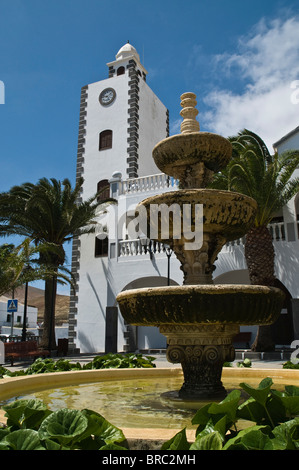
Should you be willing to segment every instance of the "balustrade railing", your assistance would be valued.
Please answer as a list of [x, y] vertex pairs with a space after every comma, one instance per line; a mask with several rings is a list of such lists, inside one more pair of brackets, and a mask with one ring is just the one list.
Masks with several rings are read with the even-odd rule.
[[[129, 239], [119, 241], [119, 257], [125, 257], [138, 256], [152, 254], [164, 253], [167, 246], [162, 243], [147, 239]], [[272, 236], [273, 241], [277, 241], [281, 242], [286, 240], [286, 234], [284, 222], [269, 224], [268, 228]], [[225, 246], [230, 247], [243, 246], [245, 242], [246, 236], [242, 237], [242, 238], [228, 242]]]
[[[281, 242], [286, 240], [286, 231], [285, 227], [284, 222], [276, 222], [268, 225], [268, 231], [269, 229], [271, 235], [274, 242]], [[242, 238], [228, 242], [226, 245], [227, 247], [230, 246], [234, 246], [243, 245], [245, 244], [246, 236], [242, 237]]]
[[[126, 195], [138, 193], [155, 192], [177, 190], [178, 188], [178, 181], [162, 173], [159, 174], [136, 178], [132, 178], [118, 182], [118, 195]], [[163, 244], [146, 239], [130, 239], [119, 241], [119, 257], [135, 256], [144, 255], [151, 253], [158, 253], [165, 252], [165, 248]], [[272, 236], [273, 242], [281, 242], [286, 240], [286, 229], [283, 222], [275, 222], [268, 225], [268, 228]], [[227, 243], [225, 247], [243, 246], [245, 242], [246, 238], [245, 236], [241, 238]]]
[[126, 194], [132, 194], [140, 192], [150, 192], [166, 190], [174, 190], [178, 188], [177, 180], [162, 173], [154, 175], [136, 178], [132, 178], [119, 182], [119, 186], [118, 191], [119, 195]]
[[269, 224], [268, 228], [272, 236], [273, 241], [285, 241], [286, 239], [286, 233], [285, 226], [283, 222], [278, 222], [270, 224]]
[[142, 255], [148, 255], [162, 253], [166, 251], [166, 247], [163, 243], [147, 239], [131, 239], [127, 240], [123, 240], [119, 242], [119, 257], [126, 257]]

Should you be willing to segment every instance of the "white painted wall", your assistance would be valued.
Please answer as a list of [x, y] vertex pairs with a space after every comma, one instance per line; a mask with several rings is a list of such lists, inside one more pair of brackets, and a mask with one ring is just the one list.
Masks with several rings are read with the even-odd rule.
[[152, 157], [152, 150], [156, 144], [166, 138], [166, 115], [167, 109], [164, 105], [153, 92], [144, 80], [140, 79], [139, 84], [140, 91], [139, 94], [139, 144], [138, 175], [142, 176], [160, 173], [162, 171], [157, 168]]
[[105, 281], [108, 261], [107, 257], [94, 257], [95, 236], [92, 234], [81, 236], [81, 253], [79, 277], [78, 285], [79, 293], [77, 306], [78, 310], [77, 318], [77, 339], [76, 343], [81, 352], [95, 352], [104, 351], [105, 345], [105, 320], [107, 301], [107, 285]]
[[[88, 90], [85, 143], [84, 164], [84, 171], [83, 175], [85, 182], [83, 192], [83, 198], [86, 199], [94, 195], [97, 190], [97, 183], [103, 179], [110, 179], [112, 175], [115, 171], [120, 171], [126, 178], [127, 158], [127, 134], [128, 82], [128, 76], [126, 71], [126, 74], [114, 77], [94, 83], [88, 86]], [[110, 128], [113, 132], [113, 140], [111, 149], [99, 150], [99, 133]], [[106, 106], [102, 106], [99, 101], [99, 96], [102, 90], [109, 87], [115, 88], [116, 94], [116, 100], [110, 105]]]
[[[84, 184], [82, 196], [84, 200], [95, 194], [98, 182], [103, 179], [110, 179], [114, 172], [119, 171], [126, 180], [127, 175], [128, 121], [129, 78], [126, 59], [114, 62], [115, 69], [121, 65], [125, 66], [126, 72], [122, 75], [109, 78], [89, 85], [88, 89], [84, 161], [83, 169]], [[76, 325], [76, 346], [82, 352], [99, 352], [105, 350], [105, 323], [106, 307], [114, 305], [116, 296], [129, 281], [144, 276], [153, 276], [167, 268], [167, 260], [165, 255], [164, 268], [154, 267], [152, 263], [147, 263], [147, 268], [138, 260], [128, 269], [126, 264], [118, 264], [118, 258], [109, 262], [107, 257], [94, 257], [95, 235], [86, 235], [81, 237], [80, 260]], [[139, 127], [138, 131], [139, 139], [139, 149], [138, 172], [140, 176], [150, 174], [160, 173], [152, 158], [152, 149], [157, 142], [166, 137], [166, 108], [140, 76], [139, 85]], [[110, 128], [113, 132], [113, 139], [112, 148], [99, 151], [99, 132]], [[102, 106], [99, 101], [100, 92], [107, 87], [113, 87], [116, 92], [116, 99], [110, 106]], [[123, 203], [118, 206], [125, 213], [131, 205], [135, 206], [138, 201], [147, 197], [139, 194], [139, 197], [133, 196], [122, 199]], [[122, 351], [125, 343], [124, 336], [126, 329], [122, 317], [119, 315], [118, 332], [118, 349]], [[115, 244], [123, 235], [114, 231], [112, 237]]]
[[280, 154], [287, 150], [299, 149], [299, 129], [298, 131], [289, 137], [287, 138], [277, 145], [277, 150]]

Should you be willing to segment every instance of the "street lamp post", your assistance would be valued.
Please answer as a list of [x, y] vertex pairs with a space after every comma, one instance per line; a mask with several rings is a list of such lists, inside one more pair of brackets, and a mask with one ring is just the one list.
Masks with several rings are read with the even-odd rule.
[[173, 251], [170, 246], [166, 246], [166, 248], [165, 249], [168, 260], [167, 278], [167, 284], [169, 287], [170, 283], [170, 259], [173, 252]]
[[26, 341], [26, 321], [27, 311], [28, 293], [28, 282], [26, 282], [25, 285], [25, 293], [24, 304], [23, 319], [22, 336], [22, 341]]
[[[27, 319], [27, 313], [28, 295], [28, 281], [26, 281], [25, 286], [24, 306], [23, 317], [22, 338], [21, 336], [21, 339], [22, 341], [26, 341], [26, 336], [27, 332], [26, 327]], [[24, 270], [28, 273], [33, 269], [28, 265], [29, 266], [26, 266]]]

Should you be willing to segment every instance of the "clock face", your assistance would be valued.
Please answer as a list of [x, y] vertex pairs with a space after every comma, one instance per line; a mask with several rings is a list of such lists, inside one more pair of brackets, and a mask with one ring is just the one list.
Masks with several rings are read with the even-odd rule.
[[105, 106], [106, 105], [111, 104], [114, 100], [116, 96], [116, 93], [114, 89], [112, 88], [107, 88], [103, 90], [100, 95], [99, 98], [100, 103]]

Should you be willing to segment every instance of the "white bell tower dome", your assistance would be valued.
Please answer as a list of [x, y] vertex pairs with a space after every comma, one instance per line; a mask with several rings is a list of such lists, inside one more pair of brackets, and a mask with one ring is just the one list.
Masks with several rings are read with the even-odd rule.
[[143, 66], [140, 61], [140, 57], [135, 47], [129, 43], [129, 40], [125, 45], [121, 47], [115, 56], [116, 60], [107, 64], [109, 68], [109, 76], [110, 78], [115, 75], [122, 75], [124, 69], [128, 68], [129, 64], [135, 63], [137, 69], [144, 80], [146, 80], [147, 71]]
[[121, 48], [116, 55], [116, 60], [120, 60], [134, 57], [139, 63], [140, 61], [140, 59], [139, 55], [134, 47], [128, 41], [125, 45], [121, 47]]

